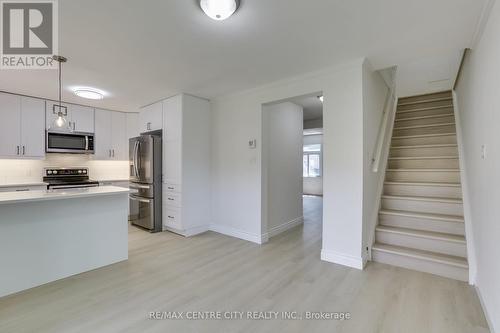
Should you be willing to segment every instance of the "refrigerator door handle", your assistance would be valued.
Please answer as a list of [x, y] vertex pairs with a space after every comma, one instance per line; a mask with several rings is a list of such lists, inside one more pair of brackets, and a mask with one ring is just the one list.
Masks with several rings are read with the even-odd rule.
[[139, 163], [139, 157], [140, 141], [138, 141], [136, 142], [135, 159], [135, 163], [134, 163], [136, 175], [137, 178], [140, 178], [138, 163]]
[[129, 195], [129, 198], [132, 200], [144, 203], [150, 203], [153, 201], [150, 199], [145, 199], [141, 198], [131, 195]]
[[143, 185], [135, 183], [131, 183], [129, 186], [130, 188], [135, 189], [151, 189], [151, 185]]
[[137, 149], [138, 141], [135, 141], [134, 143], [133, 158], [132, 156], [133, 162], [133, 169], [134, 175], [137, 179], [139, 175], [138, 176], [137, 161]]

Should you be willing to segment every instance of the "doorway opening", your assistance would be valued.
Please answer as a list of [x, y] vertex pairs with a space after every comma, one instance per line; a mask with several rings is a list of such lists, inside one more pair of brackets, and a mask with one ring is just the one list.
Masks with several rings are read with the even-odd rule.
[[321, 91], [309, 94], [290, 98], [262, 105], [262, 233], [265, 240], [274, 238], [287, 232], [287, 238], [291, 232], [301, 238], [307, 234], [309, 238], [319, 240], [317, 248], [320, 248], [322, 228], [323, 162], [323, 95]]

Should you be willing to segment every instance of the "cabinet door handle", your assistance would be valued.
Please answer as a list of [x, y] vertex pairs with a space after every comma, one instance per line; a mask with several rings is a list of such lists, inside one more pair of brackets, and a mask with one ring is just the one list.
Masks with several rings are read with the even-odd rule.
[[20, 155], [20, 146], [17, 146], [17, 155]]
[[75, 126], [76, 122], [73, 122], [73, 130], [75, 130]]
[[115, 157], [115, 150], [113, 148], [113, 151], [112, 156]]
[[168, 218], [170, 219], [174, 219], [174, 217], [169, 215]]
[[25, 147], [23, 144], [22, 149], [22, 154], [25, 155]]
[[166, 200], [173, 201], [176, 199], [170, 198], [169, 198]]

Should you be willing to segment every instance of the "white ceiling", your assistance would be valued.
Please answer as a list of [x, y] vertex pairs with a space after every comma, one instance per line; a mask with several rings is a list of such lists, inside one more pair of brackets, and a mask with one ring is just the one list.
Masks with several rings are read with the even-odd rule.
[[[470, 45], [485, 0], [271, 0], [243, 0], [240, 10], [231, 18], [222, 22], [215, 22], [203, 14], [195, 0], [151, 0], [147, 1], [127, 0], [59, 0], [60, 16], [60, 53], [70, 59], [65, 68], [64, 81], [65, 89], [74, 85], [92, 86], [110, 92], [109, 97], [92, 105], [116, 109], [134, 111], [138, 107], [179, 92], [186, 92], [209, 98], [256, 86], [347, 61], [356, 57], [366, 56], [377, 70], [399, 64], [400, 73], [399, 78], [401, 94], [417, 93], [451, 83], [429, 84], [429, 81], [448, 79], [452, 76], [459, 50]], [[52, 98], [56, 97], [57, 86], [55, 71], [0, 71], [0, 90], [4, 90]], [[85, 102], [66, 91], [65, 100]]]

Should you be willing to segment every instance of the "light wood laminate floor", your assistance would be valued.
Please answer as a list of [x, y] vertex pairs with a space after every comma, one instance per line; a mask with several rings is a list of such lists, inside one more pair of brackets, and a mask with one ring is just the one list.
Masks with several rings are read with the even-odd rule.
[[[416, 332], [457, 333], [488, 332], [487, 325], [474, 289], [465, 283], [422, 273], [371, 262], [363, 272], [320, 261], [321, 237], [321, 197], [304, 197], [305, 224], [273, 238], [262, 246], [211, 232], [188, 239], [169, 233], [151, 234], [134, 228], [130, 229], [130, 257], [128, 261], [55, 282], [14, 295], [0, 299], [0, 332], [212, 332]], [[238, 320], [224, 321], [148, 320], [149, 311], [307, 311], [350, 312], [352, 318], [347, 321], [317, 320]]]

